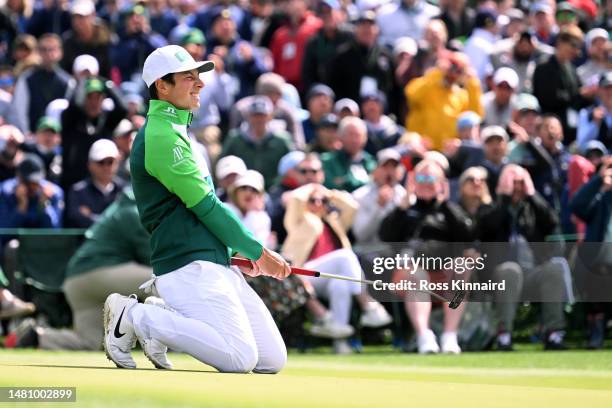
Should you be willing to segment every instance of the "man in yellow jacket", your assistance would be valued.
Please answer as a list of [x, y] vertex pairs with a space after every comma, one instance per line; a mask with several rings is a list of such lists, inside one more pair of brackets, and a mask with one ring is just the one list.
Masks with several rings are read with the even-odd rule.
[[423, 76], [413, 80], [405, 87], [405, 94], [408, 102], [409, 110], [406, 120], [406, 130], [416, 132], [431, 142], [431, 149], [442, 150], [446, 140], [457, 138], [457, 128], [456, 124], [458, 116], [464, 111], [474, 111], [482, 117], [484, 113], [481, 103], [481, 97], [482, 93], [479, 79], [470, 67], [464, 54], [454, 53], [447, 59], [441, 60], [438, 67], [432, 69]]

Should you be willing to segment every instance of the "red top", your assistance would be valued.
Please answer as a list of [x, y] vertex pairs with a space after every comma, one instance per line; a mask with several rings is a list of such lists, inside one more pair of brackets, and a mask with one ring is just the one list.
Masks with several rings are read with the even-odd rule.
[[322, 232], [319, 236], [314, 246], [308, 259], [308, 261], [316, 259], [333, 251], [342, 248], [341, 242], [334, 232], [328, 224], [324, 222], [324, 228]]
[[284, 77], [287, 81], [295, 86], [299, 91], [303, 91], [301, 76], [301, 69], [306, 43], [322, 26], [322, 21], [311, 12], [307, 12], [298, 27], [288, 26], [282, 26], [275, 31], [270, 44], [270, 49], [273, 57], [274, 65], [274, 72]]

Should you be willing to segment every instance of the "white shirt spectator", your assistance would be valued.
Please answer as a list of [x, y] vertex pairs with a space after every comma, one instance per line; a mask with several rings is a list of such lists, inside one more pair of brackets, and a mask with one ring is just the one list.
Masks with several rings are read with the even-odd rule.
[[377, 18], [377, 24], [380, 29], [379, 43], [388, 46], [393, 47], [397, 39], [404, 37], [410, 37], [417, 41], [421, 40], [426, 26], [431, 19], [440, 14], [439, 8], [428, 3], [422, 0], [416, 0], [412, 6], [407, 6], [403, 1], [399, 3], [386, 5], [379, 10], [379, 14]]

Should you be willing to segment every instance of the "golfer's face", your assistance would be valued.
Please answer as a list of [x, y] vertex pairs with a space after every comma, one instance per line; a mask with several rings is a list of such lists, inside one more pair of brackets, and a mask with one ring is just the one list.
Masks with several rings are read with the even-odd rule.
[[181, 109], [192, 110], [196, 109], [200, 107], [200, 92], [204, 85], [203, 81], [200, 78], [197, 70], [192, 70], [190, 71], [176, 73], [174, 77], [176, 83], [170, 88], [169, 101], [171, 102], [177, 107]]

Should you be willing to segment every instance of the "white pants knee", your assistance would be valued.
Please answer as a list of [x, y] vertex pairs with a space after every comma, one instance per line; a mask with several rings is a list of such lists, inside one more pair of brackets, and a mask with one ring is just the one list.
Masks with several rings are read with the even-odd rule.
[[276, 373], [284, 367], [287, 357], [285, 345], [276, 325], [263, 302], [247, 283], [240, 272], [211, 262], [197, 261], [157, 278], [155, 284], [160, 296], [176, 313], [152, 305], [138, 304], [130, 312], [137, 335], [157, 339], [173, 350], [184, 352], [222, 372], [245, 372]]
[[[341, 323], [348, 324], [350, 317], [351, 300], [353, 295], [361, 293], [361, 284], [340, 280], [303, 276], [304, 280], [309, 280], [318, 294], [328, 299], [330, 304], [330, 310], [335, 321]], [[362, 273], [361, 266], [357, 257], [350, 249], [339, 249], [311, 261], [305, 263], [304, 268], [315, 270], [324, 273], [334, 274], [358, 279], [362, 279]]]

